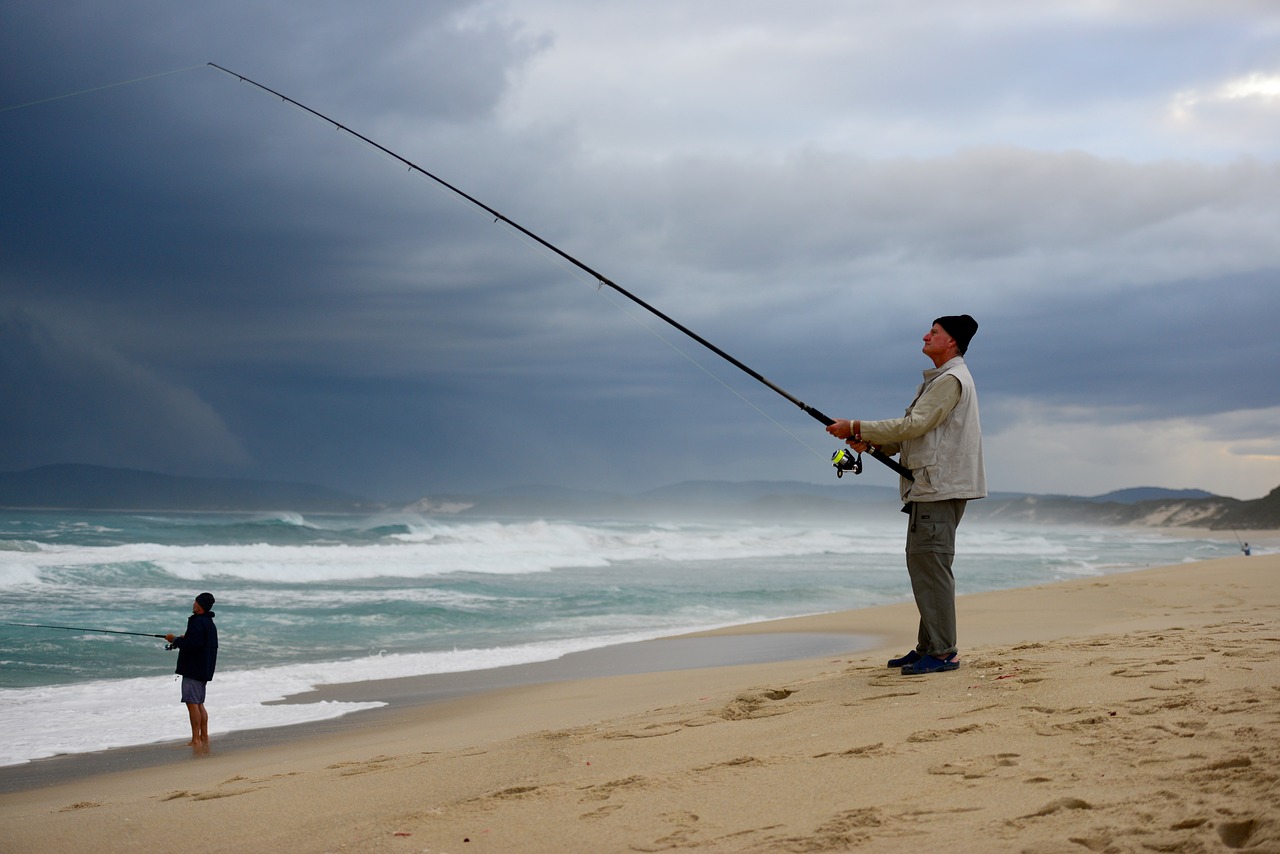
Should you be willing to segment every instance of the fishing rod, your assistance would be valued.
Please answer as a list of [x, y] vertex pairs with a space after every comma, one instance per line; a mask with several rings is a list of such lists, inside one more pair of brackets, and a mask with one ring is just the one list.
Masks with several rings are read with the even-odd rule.
[[62, 630], [79, 631], [99, 633], [110, 633], [166, 639], [166, 635], [135, 632], [127, 631], [77, 627], [55, 625], [33, 624], [3, 622], [0, 625], [34, 628], [57, 629]]
[[[833, 424], [834, 420], [815, 408], [803, 402], [736, 358], [570, 254], [483, 202], [443, 179], [357, 131], [273, 89], [210, 61], [209, 66], [282, 100], [318, 118], [380, 151], [452, 192], [509, 226], [594, 278], [600, 287], [606, 286], [664, 321], [786, 399], [825, 426]], [[861, 454], [852, 454], [848, 448], [833, 453], [832, 462], [839, 478], [848, 470], [857, 475], [862, 471]], [[868, 451], [873, 457], [907, 479], [913, 479], [911, 471], [875, 447]]]
[[1247, 556], [1251, 555], [1251, 551], [1247, 542], [1242, 541], [1237, 530], [1233, 529], [1233, 533], [1242, 552]]

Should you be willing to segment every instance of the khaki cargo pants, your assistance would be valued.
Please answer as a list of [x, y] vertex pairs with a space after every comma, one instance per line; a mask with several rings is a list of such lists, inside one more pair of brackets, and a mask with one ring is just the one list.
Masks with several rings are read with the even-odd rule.
[[945, 660], [957, 652], [957, 633], [955, 603], [955, 584], [952, 568], [955, 552], [956, 531], [968, 503], [964, 498], [932, 502], [912, 502], [905, 509], [910, 515], [906, 544], [906, 563], [920, 620], [916, 652]]

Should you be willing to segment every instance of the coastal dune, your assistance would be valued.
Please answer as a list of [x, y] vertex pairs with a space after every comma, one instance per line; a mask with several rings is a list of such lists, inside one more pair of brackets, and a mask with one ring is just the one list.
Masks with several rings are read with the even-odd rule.
[[174, 744], [170, 762], [104, 774], [74, 776], [0, 795], [0, 851], [385, 851], [408, 852], [847, 851], [1186, 852], [1236, 850], [1280, 852], [1280, 555], [1261, 554], [960, 597], [962, 668], [952, 673], [907, 678], [883, 664], [913, 642], [915, 615], [910, 603], [719, 630], [715, 635], [834, 633], [876, 638], [876, 647], [809, 660], [655, 672], [510, 687], [426, 704], [394, 706], [289, 740], [211, 752], [201, 758]]

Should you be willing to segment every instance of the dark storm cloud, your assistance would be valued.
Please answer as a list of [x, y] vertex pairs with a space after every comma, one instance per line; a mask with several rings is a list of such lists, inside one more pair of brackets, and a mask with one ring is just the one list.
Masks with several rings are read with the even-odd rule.
[[[1280, 311], [1276, 148], [1228, 129], [1272, 125], [1266, 95], [1238, 97], [1224, 83], [1253, 67], [1247, 12], [1204, 5], [1165, 16], [1101, 6], [1091, 18], [1063, 5], [958, 4], [959, 29], [907, 13], [867, 16], [819, 3], [798, 19], [749, 3], [730, 24], [681, 5], [688, 27], [626, 9], [554, 1], [515, 7], [476, 3], [234, 4], [178, 10], [164, 3], [128, 2], [105, 14], [93, 3], [55, 15], [40, 4], [17, 4], [1, 38], [0, 107], [214, 60], [328, 114], [502, 210], [832, 416], [889, 417], [901, 411], [924, 366], [917, 341], [935, 315], [970, 312], [983, 324], [969, 358], [981, 381], [993, 479], [998, 488], [1096, 492], [1165, 475], [1156, 462], [1081, 476], [1041, 462], [1059, 423], [1172, 453], [1192, 435], [1240, 456], [1241, 470], [1195, 484], [1239, 495], [1263, 492], [1280, 471], [1259, 443], [1276, 424], [1275, 345], [1257, 326]], [[530, 480], [625, 490], [691, 477], [825, 479], [832, 444], [812, 420], [697, 345], [564, 264], [549, 263], [487, 216], [328, 125], [215, 70], [203, 67], [0, 114], [8, 169], [0, 184], [3, 431], [0, 470], [70, 460], [190, 472], [311, 480], [392, 498]], [[1212, 139], [1200, 118], [1216, 110]]]
[[6, 417], [0, 421], [0, 439], [14, 465], [38, 465], [50, 459], [116, 459], [120, 465], [207, 466], [240, 466], [249, 461], [244, 449], [216, 411], [187, 388], [173, 383], [146, 366], [82, 340], [63, 338], [39, 323], [19, 315], [0, 318], [0, 389], [4, 390]]

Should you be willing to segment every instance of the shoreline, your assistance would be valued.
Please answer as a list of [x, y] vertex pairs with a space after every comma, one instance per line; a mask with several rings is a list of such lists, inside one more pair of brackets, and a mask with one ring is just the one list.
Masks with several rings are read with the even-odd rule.
[[177, 746], [167, 764], [85, 776], [0, 797], [0, 818], [12, 849], [124, 851], [191, 844], [191, 828], [206, 828], [201, 850], [519, 851], [702, 849], [708, 851], [999, 851], [1280, 849], [1280, 821], [1273, 806], [1280, 773], [1280, 654], [1280, 555], [1257, 553], [959, 597], [963, 667], [952, 673], [908, 678], [885, 668], [882, 652], [900, 653], [915, 635], [912, 603], [714, 630], [706, 638], [824, 633], [834, 624], [877, 639], [873, 648], [809, 659], [591, 677], [522, 685], [399, 708], [272, 745], [221, 749], [199, 759]]
[[[534, 685], [616, 676], [790, 662], [876, 650], [897, 654], [914, 644], [915, 605], [909, 600], [886, 605], [748, 623], [573, 652], [556, 659], [477, 670], [316, 685], [311, 691], [288, 695], [267, 705], [377, 701], [387, 705], [309, 722], [226, 732], [213, 737], [219, 752], [235, 754], [387, 724], [398, 712], [415, 707], [436, 705], [461, 698]], [[175, 761], [175, 749], [185, 747], [184, 738], [39, 758], [20, 764], [0, 766], [0, 794], [44, 787], [95, 775], [159, 766]], [[1205, 528], [1150, 528], [1138, 525], [1133, 531], [1234, 543], [1238, 537], [1261, 548], [1280, 548], [1280, 532], [1264, 530], [1225, 533]], [[1085, 579], [961, 595], [957, 605], [973, 598], [1089, 581]], [[1137, 567], [1097, 577], [1108, 578], [1146, 571], [1152, 567]], [[1039, 638], [1034, 626], [1026, 626], [1027, 636]], [[962, 654], [967, 639], [962, 625]]]
[[[477, 670], [320, 685], [311, 691], [290, 695], [272, 704], [380, 701], [388, 705], [304, 723], [227, 732], [211, 738], [219, 753], [234, 754], [385, 724], [400, 713], [461, 698], [530, 686], [598, 678], [784, 662], [852, 652], [874, 647], [874, 639], [857, 632], [836, 630], [741, 633], [738, 626], [713, 631], [619, 644], [570, 653], [557, 659]], [[69, 782], [86, 777], [165, 765], [189, 754], [182, 737], [165, 741], [42, 758], [0, 767], [0, 795]]]

